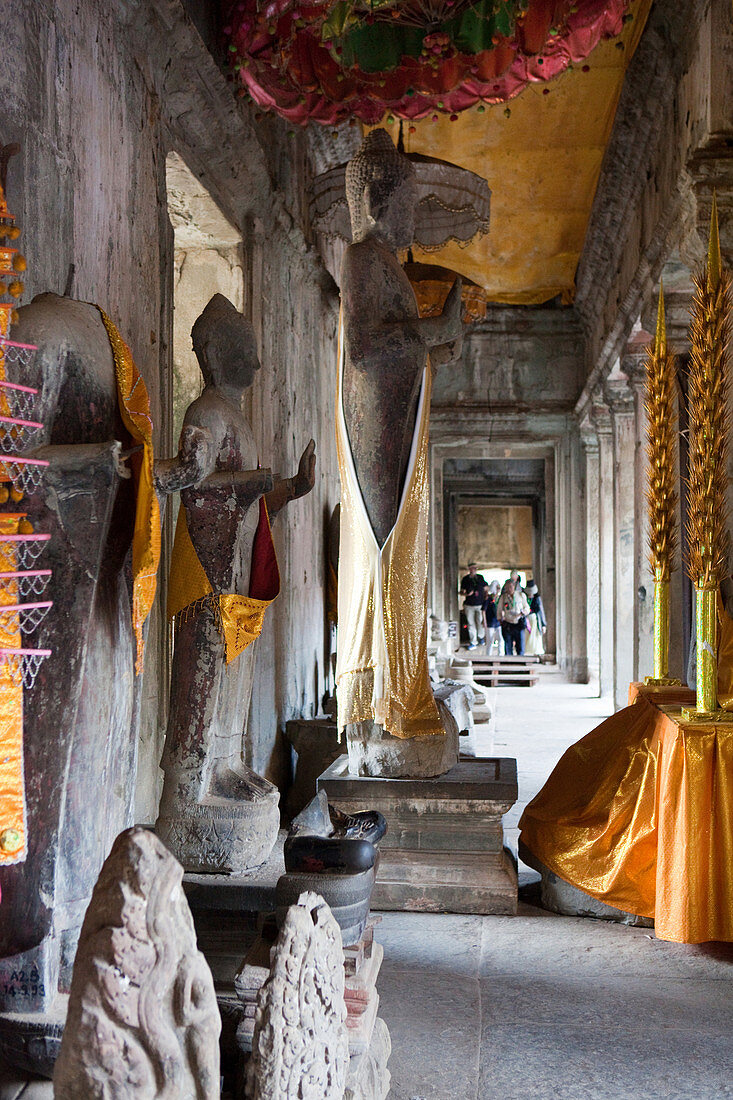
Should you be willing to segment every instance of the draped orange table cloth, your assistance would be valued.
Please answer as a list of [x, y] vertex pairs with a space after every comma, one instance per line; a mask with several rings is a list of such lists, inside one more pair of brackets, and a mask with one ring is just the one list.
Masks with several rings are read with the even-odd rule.
[[658, 708], [642, 693], [633, 705], [618, 712], [566, 751], [541, 791], [527, 806], [520, 821], [523, 842], [552, 872], [586, 893], [622, 910], [654, 919], [657, 938], [688, 943], [733, 939], [733, 723], [683, 723], [679, 707]]

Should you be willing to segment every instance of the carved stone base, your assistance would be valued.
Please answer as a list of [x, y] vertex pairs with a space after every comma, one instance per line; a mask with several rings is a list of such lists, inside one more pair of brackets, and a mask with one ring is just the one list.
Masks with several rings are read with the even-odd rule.
[[632, 914], [609, 905], [585, 893], [578, 888], [562, 879], [553, 872], [519, 840], [519, 853], [523, 861], [541, 875], [541, 901], [543, 909], [567, 916], [586, 917], [639, 927], [653, 928], [655, 923], [652, 919]]
[[286, 873], [278, 881], [276, 891], [278, 925], [282, 922], [289, 906], [296, 903], [301, 894], [308, 891], [318, 893], [327, 903], [341, 930], [343, 944], [347, 946], [358, 942], [363, 934], [369, 914], [370, 900], [374, 886], [376, 868], [373, 867], [358, 874], [325, 874], [301, 872]]
[[372, 1038], [368, 1050], [360, 1054], [351, 1056], [344, 1100], [385, 1100], [389, 1093], [391, 1076], [387, 1064], [391, 1051], [391, 1042], [387, 1026], [381, 1018], [376, 1018]]
[[387, 818], [388, 830], [380, 845], [380, 859], [371, 904], [375, 910], [438, 911], [479, 914], [515, 914], [517, 905], [517, 873], [511, 857], [504, 848], [502, 817], [518, 798], [516, 764], [515, 759], [461, 759], [448, 773], [436, 779], [377, 779], [350, 775], [348, 758], [344, 755], [319, 777], [319, 789], [325, 789], [330, 804], [349, 814], [366, 808], [377, 809]]
[[240, 874], [265, 862], [271, 853], [277, 839], [280, 822], [279, 809], [279, 792], [275, 786], [251, 772], [251, 782], [238, 776], [241, 793], [238, 799], [209, 796], [203, 802], [177, 807], [173, 801], [163, 802], [156, 826], [157, 834], [187, 872]]
[[349, 768], [350, 773], [355, 776], [390, 778], [424, 778], [440, 776], [450, 770], [458, 760], [459, 750], [459, 733], [457, 723], [445, 704], [436, 699], [445, 731], [443, 736], [399, 738], [388, 733], [381, 726], [369, 721], [350, 724], [346, 726]]
[[0, 1054], [9, 1065], [32, 1074], [38, 1074], [51, 1078], [60, 1047], [66, 1016], [68, 995], [59, 995], [56, 999], [53, 1012], [26, 1014], [3, 1013], [0, 1017]]

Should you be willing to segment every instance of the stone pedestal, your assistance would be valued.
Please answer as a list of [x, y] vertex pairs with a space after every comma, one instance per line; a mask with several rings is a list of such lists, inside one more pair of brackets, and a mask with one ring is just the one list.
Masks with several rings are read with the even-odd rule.
[[379, 779], [349, 775], [347, 756], [342, 756], [319, 777], [318, 786], [326, 791], [330, 804], [347, 813], [376, 808], [386, 816], [389, 831], [380, 843], [380, 861], [371, 903], [374, 910], [439, 911], [479, 914], [515, 914], [517, 905], [517, 874], [511, 855], [504, 848], [502, 817], [518, 798], [516, 761], [508, 758], [462, 758], [447, 774], [435, 779]]
[[312, 719], [294, 719], [286, 723], [286, 737], [298, 756], [294, 781], [285, 799], [284, 808], [287, 819], [292, 820], [315, 796], [318, 776], [335, 760], [344, 752], [344, 744], [339, 737], [337, 724], [334, 718], [325, 717]]

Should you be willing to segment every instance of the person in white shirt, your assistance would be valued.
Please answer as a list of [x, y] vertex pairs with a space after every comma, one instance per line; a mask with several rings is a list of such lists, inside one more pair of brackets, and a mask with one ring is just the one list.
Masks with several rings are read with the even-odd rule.
[[529, 612], [529, 606], [521, 587], [512, 580], [508, 580], [504, 585], [498, 601], [498, 616], [501, 626], [505, 647], [505, 655], [511, 655], [516, 651], [517, 655], [524, 655], [524, 640], [526, 623]]

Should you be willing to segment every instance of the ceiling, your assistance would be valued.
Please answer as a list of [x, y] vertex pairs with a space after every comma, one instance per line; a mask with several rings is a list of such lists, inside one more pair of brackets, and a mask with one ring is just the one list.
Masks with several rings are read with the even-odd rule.
[[[633, 0], [629, 8], [633, 15], [619, 39], [601, 43], [584, 63], [546, 84], [532, 84], [507, 105], [501, 104], [463, 111], [453, 122], [446, 116], [403, 124], [404, 150], [436, 157], [465, 167], [487, 179], [492, 195], [490, 232], [465, 247], [452, 242], [429, 255], [416, 248], [414, 258], [451, 268], [483, 286], [490, 301], [507, 304], [540, 304], [560, 295], [566, 305], [573, 301], [575, 273], [581, 255], [605, 149], [609, 139], [626, 69], [641, 36], [652, 0]], [[400, 123], [383, 124], [397, 141]]]

